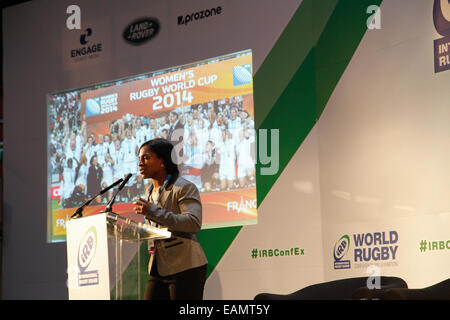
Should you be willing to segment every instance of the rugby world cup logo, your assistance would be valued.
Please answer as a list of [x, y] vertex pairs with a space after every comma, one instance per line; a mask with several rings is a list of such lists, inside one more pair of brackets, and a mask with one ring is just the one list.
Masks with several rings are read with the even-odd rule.
[[344, 235], [335, 243], [334, 250], [334, 269], [349, 269], [351, 264], [350, 265], [350, 260], [343, 260], [344, 256], [345, 257], [349, 250], [350, 246], [350, 238], [348, 235]]
[[449, 54], [450, 46], [450, 0], [434, 0], [433, 13], [433, 20], [436, 31], [444, 38], [434, 40], [434, 55], [435, 73], [441, 72], [450, 69], [450, 52]]
[[245, 64], [247, 65], [237, 66], [233, 67], [232, 71], [233, 75], [233, 86], [238, 86], [247, 84], [251, 83], [252, 79], [251, 65], [249, 64]]
[[90, 227], [85, 234], [81, 240], [79, 245], [78, 252], [78, 266], [80, 271], [78, 279], [78, 285], [80, 286], [97, 285], [99, 282], [99, 274], [98, 270], [87, 270], [90, 265], [95, 257], [97, 246], [97, 233], [95, 227]]

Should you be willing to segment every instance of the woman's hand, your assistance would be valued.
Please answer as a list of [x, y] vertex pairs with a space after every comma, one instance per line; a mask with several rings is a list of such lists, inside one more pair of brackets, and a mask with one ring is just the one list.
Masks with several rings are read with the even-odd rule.
[[137, 214], [146, 215], [146, 214], [148, 211], [150, 206], [150, 202], [146, 201], [141, 198], [136, 197], [134, 202], [132, 203], [135, 205], [134, 210]]

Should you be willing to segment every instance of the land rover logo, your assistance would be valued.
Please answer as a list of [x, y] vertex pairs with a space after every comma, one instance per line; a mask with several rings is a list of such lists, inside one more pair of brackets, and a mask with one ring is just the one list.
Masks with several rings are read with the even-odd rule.
[[160, 28], [159, 21], [155, 18], [142, 18], [135, 21], [126, 27], [123, 33], [123, 38], [128, 42], [135, 45], [139, 45], [144, 43], [150, 40], [155, 37], [158, 33]]

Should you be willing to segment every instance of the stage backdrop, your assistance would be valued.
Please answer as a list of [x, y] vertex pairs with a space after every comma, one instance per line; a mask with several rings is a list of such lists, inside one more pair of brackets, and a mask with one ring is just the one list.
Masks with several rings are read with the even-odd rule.
[[[218, 225], [202, 230], [198, 236], [209, 260], [205, 299], [251, 299], [260, 292], [289, 293], [314, 283], [355, 276], [385, 275], [402, 277], [411, 288], [420, 288], [448, 278], [450, 241], [448, 226], [450, 222], [450, 186], [449, 107], [450, 59], [448, 54], [450, 10], [449, 1], [395, 0], [329, 0], [261, 1], [127, 1], [77, 1], [81, 14], [80, 29], [69, 29], [67, 8], [74, 3], [66, 1], [35, 1], [4, 10], [4, 83], [5, 111], [3, 297], [8, 299], [67, 299], [66, 245], [64, 241], [53, 243], [49, 236], [48, 199], [61, 197], [62, 190], [48, 188], [52, 138], [50, 124], [64, 125], [65, 116], [50, 122], [48, 95], [154, 72], [251, 49], [253, 94], [251, 101], [257, 146], [255, 158], [257, 221], [228, 227]], [[236, 204], [229, 207], [238, 211], [254, 203], [235, 200]], [[124, 259], [134, 266], [137, 251], [129, 250]], [[63, 100], [64, 109], [76, 108], [76, 98], [73, 106]], [[135, 298], [131, 288], [124, 288], [128, 298]], [[63, 217], [57, 226], [63, 230], [65, 222]]]

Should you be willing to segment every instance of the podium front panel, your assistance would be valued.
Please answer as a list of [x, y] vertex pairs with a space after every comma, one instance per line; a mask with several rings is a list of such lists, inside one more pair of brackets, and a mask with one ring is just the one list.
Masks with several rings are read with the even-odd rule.
[[69, 299], [74, 300], [110, 300], [110, 283], [108, 259], [108, 249], [106, 219], [105, 215], [100, 214], [79, 219], [72, 219], [67, 224], [67, 241], [68, 277]]
[[95, 299], [107, 300], [112, 299], [141, 299], [143, 286], [146, 281], [146, 267], [149, 257], [146, 244], [148, 239], [159, 239], [170, 238], [171, 234], [166, 228], [158, 228], [136, 221], [125, 218], [113, 212], [104, 212], [99, 214], [70, 220], [67, 224], [67, 250], [69, 299], [82, 299], [86, 300]]

